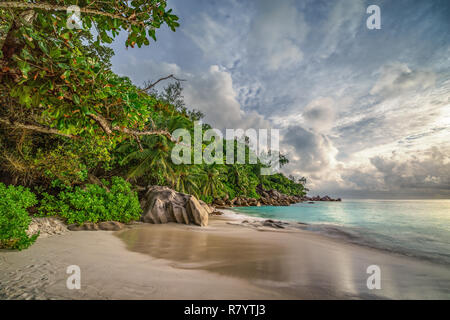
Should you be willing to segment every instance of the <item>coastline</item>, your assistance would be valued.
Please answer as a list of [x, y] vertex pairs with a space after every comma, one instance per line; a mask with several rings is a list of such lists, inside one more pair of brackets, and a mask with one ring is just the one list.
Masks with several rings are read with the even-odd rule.
[[[365, 247], [380, 250], [387, 253], [397, 254], [401, 256], [413, 258], [428, 262], [450, 267], [450, 259], [444, 247], [445, 241], [435, 243], [437, 239], [431, 234], [427, 233], [422, 229], [417, 229], [417, 226], [411, 225], [411, 229], [415, 229], [414, 234], [410, 231], [407, 235], [393, 236], [387, 232], [379, 232], [376, 228], [346, 221], [339, 221], [333, 220], [333, 213], [323, 220], [314, 218], [317, 212], [322, 216], [327, 217], [328, 212], [333, 208], [326, 207], [327, 213], [325, 214], [318, 211], [301, 210], [307, 213], [299, 216], [296, 211], [294, 216], [287, 214], [284, 208], [266, 211], [254, 210], [250, 208], [244, 208], [234, 207], [223, 210], [230, 219], [241, 221], [242, 225], [249, 224], [255, 226], [263, 224], [267, 221], [269, 226], [281, 228], [291, 228], [309, 231], [326, 237], [335, 240], [339, 240]], [[300, 206], [304, 209], [314, 208], [307, 205], [305, 208], [302, 203]], [[399, 215], [404, 214], [401, 210], [396, 211]], [[358, 209], [363, 211], [368, 209], [358, 207]], [[407, 241], [417, 241], [418, 245], [413, 245], [414, 242]], [[428, 245], [433, 241], [434, 246]], [[285, 213], [278, 216], [279, 212]]]
[[[77, 231], [40, 239], [30, 249], [19, 252], [0, 250], [0, 299], [6, 299], [403, 299], [449, 299], [450, 270], [442, 266], [333, 239], [309, 231], [293, 229], [276, 229], [263, 226], [259, 228], [238, 226], [238, 221], [225, 216], [212, 216], [208, 227], [199, 227], [169, 223], [164, 225], [138, 224], [117, 232], [105, 231]], [[66, 267], [73, 264], [81, 266], [81, 290], [68, 290], [66, 286]], [[378, 264], [382, 271], [382, 290], [369, 290], [366, 285], [368, 265]]]

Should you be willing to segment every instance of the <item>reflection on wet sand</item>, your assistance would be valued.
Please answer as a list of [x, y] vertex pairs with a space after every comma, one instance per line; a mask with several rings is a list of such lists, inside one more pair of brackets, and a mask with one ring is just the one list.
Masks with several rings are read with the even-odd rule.
[[[211, 222], [212, 228], [203, 229], [172, 224], [162, 225], [145, 225], [120, 232], [116, 235], [125, 242], [129, 250], [146, 254], [152, 257], [169, 261], [170, 265], [178, 269], [193, 269], [204, 270], [218, 274], [248, 281], [252, 284], [285, 298], [337, 298], [341, 299], [356, 298], [364, 298], [415, 299], [423, 297], [430, 298], [448, 298], [448, 289], [450, 285], [450, 273], [447, 268], [359, 246], [342, 243], [305, 232], [284, 232], [274, 231], [262, 232], [247, 228], [227, 225], [226, 221], [216, 220]], [[379, 265], [382, 271], [382, 290], [368, 290], [366, 283], [368, 275], [366, 271], [368, 265]]]
[[282, 261], [286, 250], [281, 246], [267, 242], [256, 241], [246, 238], [235, 237], [220, 235], [208, 232], [198, 232], [186, 229], [171, 229], [164, 226], [154, 226], [150, 228], [136, 228], [118, 234], [130, 250], [151, 255], [153, 257], [173, 261], [173, 266], [178, 268], [207, 270], [225, 275], [247, 279], [262, 279], [276, 281], [288, 281], [289, 271], [285, 270]]

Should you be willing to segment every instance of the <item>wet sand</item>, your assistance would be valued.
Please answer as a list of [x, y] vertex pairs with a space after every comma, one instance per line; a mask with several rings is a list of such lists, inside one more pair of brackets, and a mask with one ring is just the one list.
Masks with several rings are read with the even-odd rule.
[[[450, 268], [448, 267], [346, 243], [303, 230], [277, 230], [269, 228], [256, 229], [232, 225], [226, 218], [214, 217], [207, 228], [174, 224], [160, 225], [139, 225], [116, 233], [103, 231], [94, 232], [82, 231], [40, 239], [30, 248], [21, 252], [0, 251], [0, 299], [6, 299], [419, 299], [450, 299]], [[66, 286], [66, 268], [70, 265], [78, 265], [81, 269], [81, 290], [69, 290]], [[374, 264], [381, 268], [381, 290], [368, 290], [366, 283], [368, 275], [365, 269]]]

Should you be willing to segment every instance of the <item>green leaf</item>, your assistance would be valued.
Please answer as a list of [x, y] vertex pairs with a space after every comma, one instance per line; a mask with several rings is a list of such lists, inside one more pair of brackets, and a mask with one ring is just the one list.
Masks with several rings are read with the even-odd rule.
[[49, 52], [46, 44], [42, 41], [38, 41], [38, 45], [44, 53], [48, 54]]
[[61, 55], [61, 50], [58, 48], [52, 48], [50, 51], [50, 57], [54, 59], [58, 59]]
[[25, 47], [23, 50], [22, 48], [21, 57], [24, 58], [26, 60], [34, 60], [33, 56], [30, 53]]
[[18, 66], [24, 76], [25, 77], [27, 78], [28, 77], [28, 73], [31, 69], [31, 66], [25, 61], [19, 61], [18, 64]]

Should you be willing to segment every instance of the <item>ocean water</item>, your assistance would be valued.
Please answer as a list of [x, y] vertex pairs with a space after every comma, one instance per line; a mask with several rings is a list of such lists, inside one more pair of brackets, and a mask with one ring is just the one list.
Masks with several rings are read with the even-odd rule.
[[233, 208], [234, 212], [254, 217], [301, 222], [309, 224], [304, 229], [322, 233], [329, 236], [342, 238], [351, 242], [445, 264], [450, 266], [450, 200], [345, 200], [341, 202], [330, 202], [300, 203], [285, 207], [273, 207], [269, 206], [257, 207], [245, 207]]

